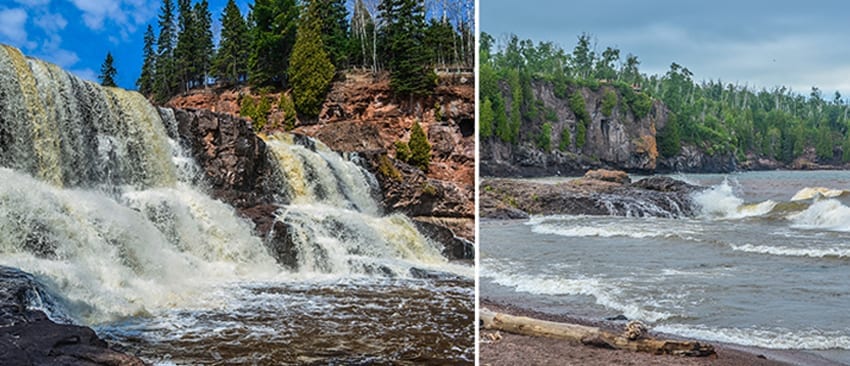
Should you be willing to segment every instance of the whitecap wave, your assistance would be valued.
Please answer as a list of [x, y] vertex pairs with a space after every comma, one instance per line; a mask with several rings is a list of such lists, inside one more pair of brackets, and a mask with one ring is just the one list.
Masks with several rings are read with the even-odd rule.
[[647, 309], [635, 303], [621, 300], [622, 292], [619, 286], [606, 279], [581, 277], [577, 278], [562, 278], [546, 275], [535, 275], [515, 274], [499, 271], [492, 271], [482, 265], [481, 276], [489, 278], [495, 283], [504, 286], [513, 288], [517, 291], [540, 295], [581, 295], [594, 297], [596, 303], [603, 306], [620, 312], [630, 319], [639, 319], [650, 322], [655, 322], [672, 317], [674, 315], [666, 312]]
[[831, 257], [846, 258], [850, 258], [850, 248], [801, 248], [783, 247], [760, 245], [745, 244], [740, 246], [736, 245], [731, 246], [733, 250], [750, 253], [765, 254], [780, 256], [804, 257], [819, 258]]
[[802, 349], [813, 350], [842, 349], [846, 350], [850, 349], [850, 335], [835, 331], [825, 331], [814, 329], [792, 331], [787, 329], [735, 328], [717, 328], [700, 325], [690, 325], [670, 324], [668, 325], [660, 325], [653, 328], [655, 331], [704, 340], [775, 349]]
[[802, 212], [787, 216], [793, 223], [792, 227], [802, 229], [821, 229], [833, 231], [850, 232], [850, 207], [845, 206], [837, 200], [833, 199], [829, 199], [816, 202]]
[[736, 195], [733, 188], [725, 178], [722, 183], [709, 189], [699, 192], [694, 195], [694, 200], [701, 208], [701, 212], [703, 216], [709, 218], [732, 219], [737, 219], [760, 216], [770, 213], [776, 207], [777, 202], [770, 200], [757, 203], [747, 203], [741, 198]]

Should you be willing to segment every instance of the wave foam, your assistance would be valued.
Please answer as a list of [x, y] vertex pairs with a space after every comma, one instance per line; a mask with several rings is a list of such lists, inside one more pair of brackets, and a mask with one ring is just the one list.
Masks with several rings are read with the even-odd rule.
[[850, 258], [850, 248], [801, 248], [779, 247], [759, 245], [746, 244], [741, 246], [732, 245], [732, 250], [750, 253], [765, 254], [780, 256], [806, 257], [819, 258], [831, 257], [846, 258]]
[[845, 191], [836, 189], [832, 189], [823, 187], [807, 187], [798, 191], [791, 199], [791, 201], [807, 200], [809, 199], [822, 197], [829, 198], [834, 198], [843, 195]]
[[850, 349], [850, 335], [834, 331], [824, 331], [813, 329], [794, 331], [783, 329], [735, 328], [716, 328], [700, 325], [689, 325], [671, 324], [669, 325], [661, 325], [654, 328], [655, 331], [704, 340], [775, 349], [802, 349], [813, 350], [842, 349], [846, 350]]
[[540, 295], [581, 295], [593, 297], [598, 304], [618, 311], [630, 319], [639, 319], [650, 322], [655, 322], [672, 317], [674, 314], [646, 309], [636, 304], [623, 301], [618, 298], [622, 292], [616, 285], [599, 278], [556, 278], [552, 276], [539, 276], [519, 274], [511, 274], [498, 271], [489, 271], [482, 265], [481, 276], [490, 278], [497, 284], [508, 287], [512, 287], [517, 291]]
[[850, 207], [845, 206], [837, 200], [833, 199], [829, 199], [816, 202], [802, 212], [788, 216], [788, 219], [793, 221], [792, 227], [803, 229], [821, 229], [835, 231], [850, 232]]
[[731, 219], [739, 219], [749, 217], [762, 216], [772, 211], [778, 202], [768, 200], [758, 203], [747, 203], [742, 199], [736, 196], [733, 187], [725, 179], [722, 183], [707, 190], [694, 194], [694, 201], [700, 206], [703, 216], [712, 218]]

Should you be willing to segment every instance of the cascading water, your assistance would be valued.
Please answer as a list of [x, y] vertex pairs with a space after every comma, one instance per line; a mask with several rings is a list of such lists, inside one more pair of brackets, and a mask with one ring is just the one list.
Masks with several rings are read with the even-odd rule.
[[[471, 268], [449, 264], [436, 247], [416, 230], [408, 218], [401, 215], [381, 216], [372, 194], [373, 176], [316, 141], [297, 145], [291, 136], [273, 136], [266, 141], [283, 178], [280, 195], [292, 197], [290, 205], [280, 205], [277, 220], [287, 225], [299, 256], [297, 272], [279, 266], [249, 222], [237, 216], [233, 208], [206, 195], [199, 169], [193, 159], [181, 148], [173, 110], [154, 107], [140, 94], [84, 81], [50, 64], [24, 57], [18, 50], [4, 45], [0, 49], [0, 233], [0, 263], [31, 273], [61, 297], [75, 321], [95, 325], [106, 337], [157, 361], [161, 355], [191, 363], [245, 357], [238, 352], [211, 357], [210, 349], [222, 341], [210, 329], [220, 329], [219, 317], [235, 318], [228, 325], [248, 334], [260, 334], [259, 329], [277, 329], [277, 333], [294, 324], [271, 321], [281, 315], [296, 320], [302, 313], [297, 302], [282, 310], [278, 302], [256, 307], [271, 294], [315, 290], [308, 303], [335, 306], [334, 286], [354, 286], [352, 303], [365, 302], [386, 291], [432, 300], [418, 301], [418, 307], [451, 306], [459, 316], [419, 332], [421, 342], [433, 336], [466, 338], [432, 351], [436, 360], [470, 360], [473, 339], [462, 320], [471, 323], [472, 305], [471, 279], [458, 277], [428, 282], [411, 278], [410, 268], [421, 267], [471, 276]], [[386, 346], [367, 354], [351, 351], [362, 344], [348, 340], [335, 342], [337, 353], [305, 356], [314, 360], [398, 359], [413, 342], [371, 341]], [[344, 307], [337, 313], [321, 313], [329, 319], [301, 319], [308, 322], [375, 316]], [[329, 333], [300, 350], [306, 354], [341, 335]], [[395, 332], [401, 323], [370, 324], [361, 320], [363, 326]], [[300, 355], [284, 354], [263, 359], [274, 363], [299, 360]], [[189, 333], [196, 341], [194, 351], [183, 351]], [[270, 347], [271, 339], [256, 338], [256, 347]], [[166, 319], [177, 328], [161, 328], [155, 319]], [[422, 311], [420, 322], [440, 322]]]

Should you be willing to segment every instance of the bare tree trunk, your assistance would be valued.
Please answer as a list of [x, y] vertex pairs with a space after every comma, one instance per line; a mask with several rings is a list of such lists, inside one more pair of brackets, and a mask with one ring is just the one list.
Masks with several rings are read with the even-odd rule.
[[691, 341], [666, 340], [650, 338], [640, 338], [632, 340], [623, 335], [610, 332], [599, 328], [565, 323], [560, 323], [493, 312], [487, 309], [480, 309], [480, 317], [483, 328], [530, 336], [551, 338], [579, 342], [586, 345], [598, 346], [640, 352], [644, 352], [656, 354], [667, 354], [694, 357], [702, 357], [716, 355], [713, 346]]

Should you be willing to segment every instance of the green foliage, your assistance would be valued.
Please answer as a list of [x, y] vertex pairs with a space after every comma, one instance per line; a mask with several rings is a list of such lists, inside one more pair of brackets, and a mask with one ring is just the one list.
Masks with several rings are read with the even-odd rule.
[[493, 135], [493, 125], [495, 117], [495, 114], [493, 110], [493, 104], [489, 98], [485, 98], [483, 102], [480, 106], [479, 121], [479, 133], [480, 137], [485, 138], [489, 137]]
[[178, 89], [177, 79], [172, 76], [177, 75], [177, 69], [174, 52], [174, 47], [176, 40], [176, 32], [174, 18], [174, 6], [172, 0], [163, 0], [160, 10], [159, 19], [159, 28], [160, 32], [157, 41], [157, 54], [155, 64], [154, 91], [155, 100], [160, 103], [167, 101], [171, 96], [175, 95]]
[[213, 75], [221, 81], [232, 83], [238, 83], [246, 79], [248, 71], [248, 61], [250, 38], [247, 24], [234, 0], [229, 0], [220, 18], [222, 28], [221, 31], [221, 38], [218, 51], [213, 62]]
[[538, 142], [537, 146], [547, 152], [551, 150], [551, 142], [552, 126], [550, 122], [544, 122], [541, 128], [541, 132], [538, 138]]
[[674, 113], [668, 116], [667, 124], [657, 133], [657, 143], [659, 154], [663, 157], [673, 157], [678, 155], [681, 150], [681, 144], [677, 119]]
[[255, 86], [272, 85], [280, 87], [287, 84], [287, 68], [296, 36], [296, 25], [299, 12], [295, 0], [256, 0], [251, 9], [251, 17], [250, 21], [252, 26], [250, 53], [248, 61], [249, 75], [249, 82]]
[[348, 64], [348, 55], [349, 47], [348, 24], [347, 18], [348, 14], [346, 7], [346, 0], [311, 0], [309, 6], [315, 8], [313, 12], [317, 18], [321, 20], [321, 27], [320, 31], [322, 44], [323, 44], [332, 64], [338, 69], [345, 68]]
[[101, 64], [100, 74], [98, 78], [101, 82], [101, 86], [115, 87], [117, 86], [114, 79], [117, 74], [117, 71], [114, 66], [114, 61], [113, 57], [110, 52], [108, 52], [102, 65]]
[[320, 34], [322, 21], [318, 12], [320, 1], [311, 1], [304, 18], [298, 30], [296, 41], [292, 53], [289, 70], [293, 91], [296, 110], [303, 115], [312, 118], [318, 117], [320, 109], [335, 73], [335, 69], [322, 43], [322, 38]]
[[296, 111], [294, 102], [289, 93], [281, 93], [279, 101], [279, 108], [284, 114], [284, 126], [283, 126], [286, 131], [290, 131], [295, 128], [297, 120]]
[[240, 109], [240, 116], [251, 118], [253, 127], [256, 133], [260, 131], [267, 125], [269, 113], [271, 109], [271, 99], [264, 95], [260, 97], [260, 100], [258, 104], [249, 94], [242, 97]]
[[431, 94], [436, 85], [437, 77], [429, 63], [431, 56], [431, 51], [427, 46], [424, 39], [425, 19], [424, 2], [415, 0], [383, 0], [379, 5], [382, 20], [386, 24], [384, 28], [384, 34], [389, 55], [390, 85], [396, 94], [406, 96], [426, 96]]
[[612, 112], [618, 101], [617, 94], [611, 89], [607, 89], [604, 94], [602, 104], [602, 112], [605, 117], [610, 117]]
[[414, 123], [411, 133], [409, 144], [411, 154], [409, 162], [427, 173], [431, 158], [431, 146], [418, 121]]
[[137, 79], [136, 84], [139, 92], [148, 98], [154, 92], [155, 72], [156, 53], [154, 49], [155, 38], [154, 34], [153, 27], [149, 24], [144, 35], [144, 42], [143, 55], [144, 59], [140, 77]]
[[553, 109], [549, 107], [545, 107], [545, 119], [550, 122], [557, 122], [558, 120], [557, 112]]
[[438, 100], [436, 101], [434, 105], [434, 117], [436, 121], [444, 121], [444, 117], [445, 117], [442, 112], [442, 107]]
[[571, 143], [571, 136], [569, 128], [565, 125], [561, 133], [559, 145], [559, 150], [563, 152], [565, 152], [568, 150]]
[[378, 168], [378, 173], [386, 177], [390, 178], [395, 181], [400, 182], [404, 179], [401, 173], [386, 154], [382, 154], [379, 159]]
[[586, 109], [586, 104], [583, 96], [580, 91], [576, 91], [570, 96], [569, 105], [576, 117], [576, 144], [578, 148], [582, 148], [584, 146], [586, 139], [586, 132], [587, 126], [590, 122], [590, 116]]
[[395, 142], [396, 153], [395, 157], [399, 160], [406, 162], [411, 161], [412, 153], [408, 144], [400, 140]]

